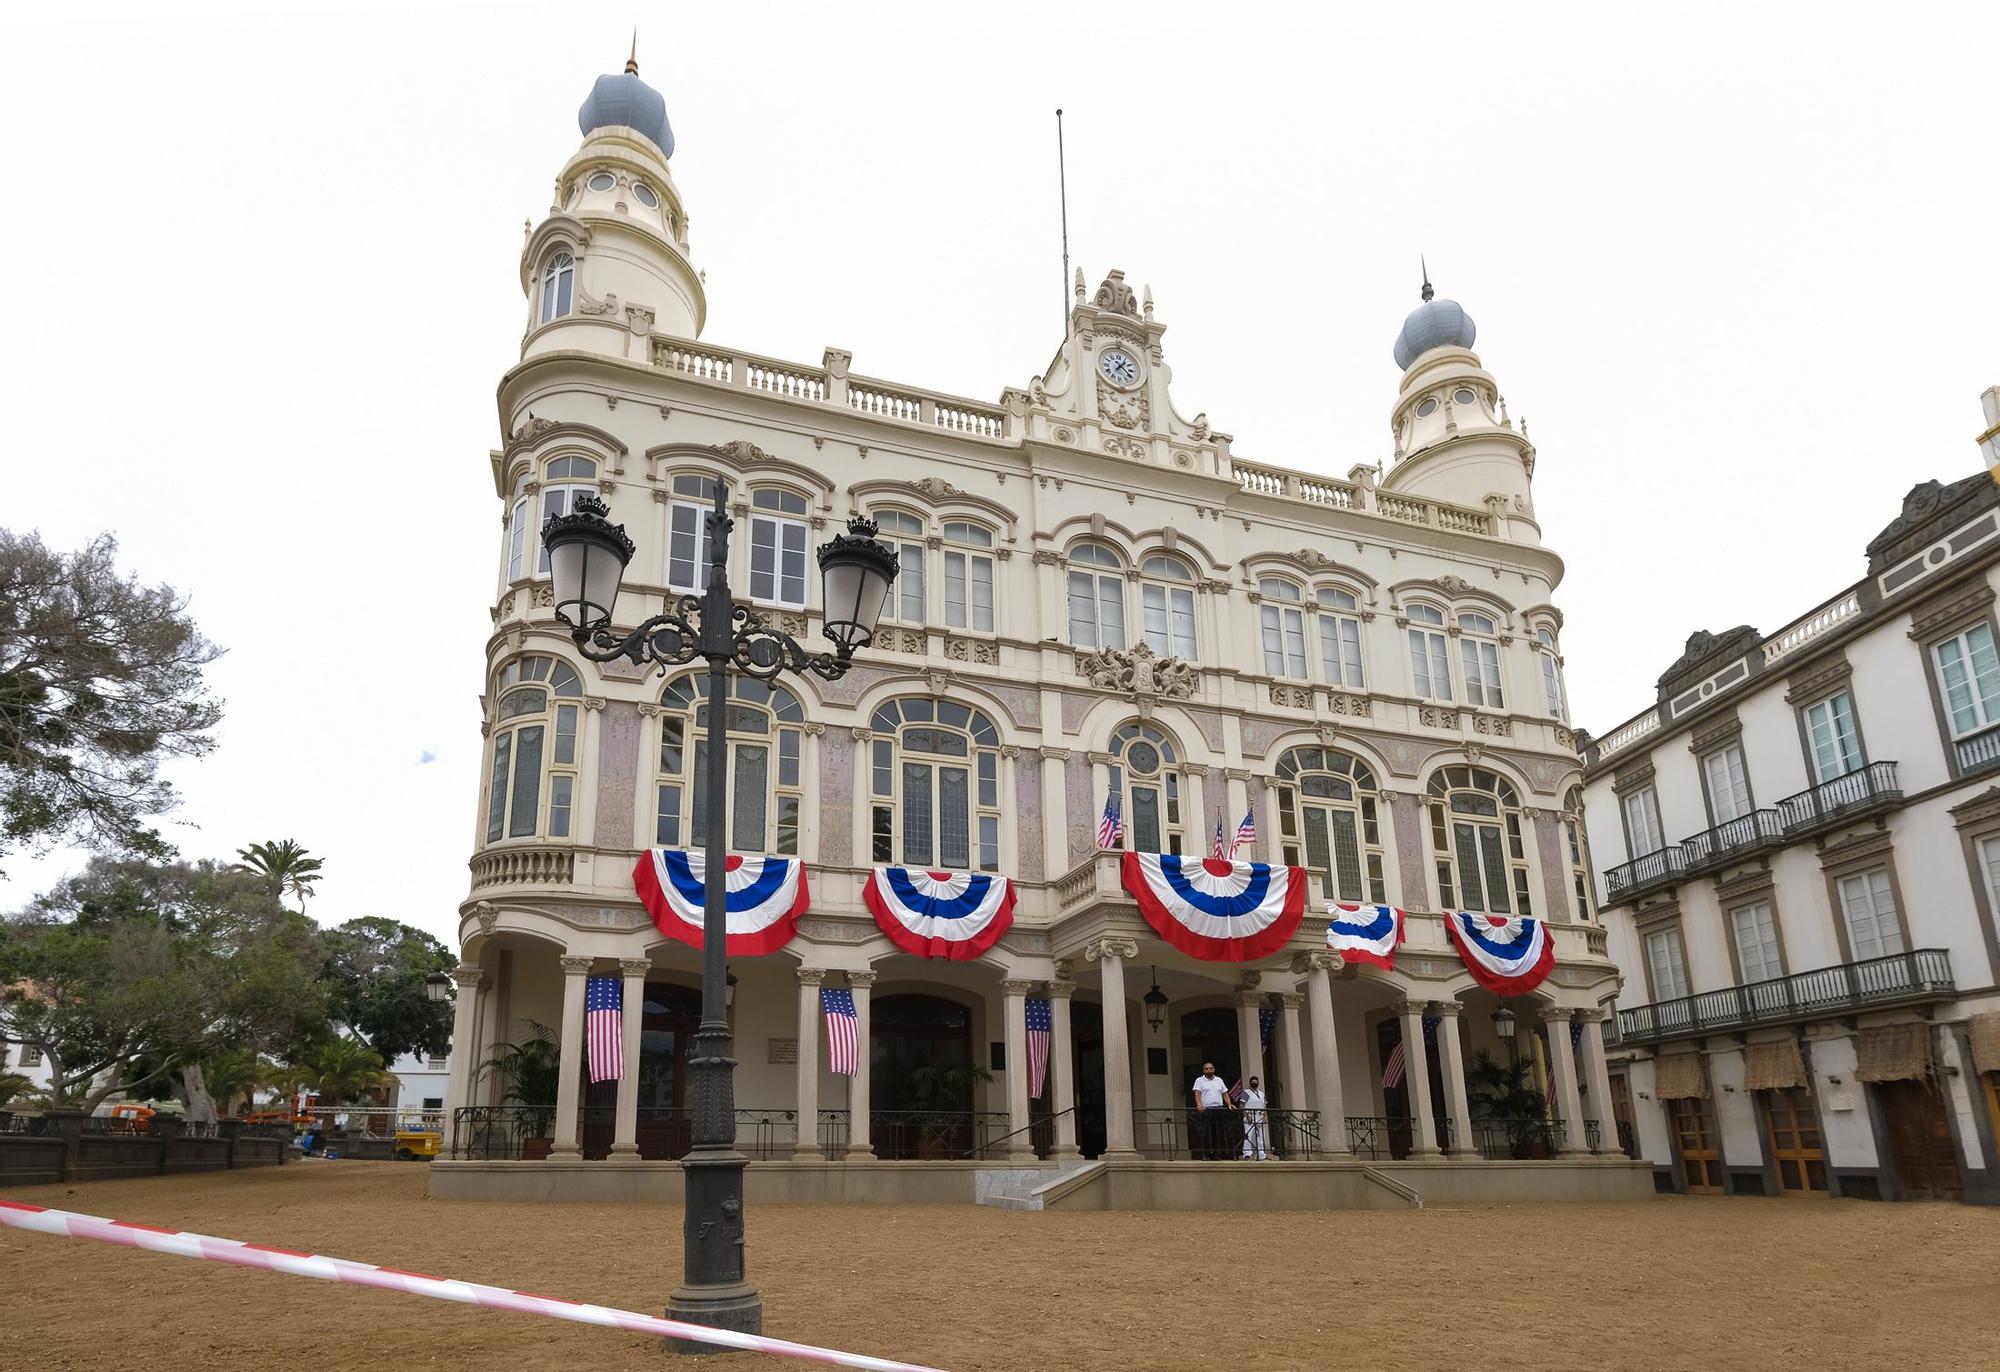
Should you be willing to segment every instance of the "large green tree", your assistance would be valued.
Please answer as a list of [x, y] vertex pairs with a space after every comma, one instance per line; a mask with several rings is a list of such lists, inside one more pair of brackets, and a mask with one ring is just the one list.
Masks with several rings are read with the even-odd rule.
[[171, 850], [149, 821], [176, 805], [175, 792], [158, 773], [163, 758], [207, 753], [222, 704], [209, 696], [202, 669], [220, 654], [186, 615], [186, 601], [167, 585], [147, 587], [116, 569], [116, 541], [103, 534], [72, 555], [49, 549], [36, 534], [0, 531], [0, 853], [73, 840], [105, 852], [162, 856]]
[[452, 1018], [450, 1002], [433, 1003], [426, 998], [425, 983], [430, 974], [448, 971], [456, 962], [444, 945], [427, 933], [389, 918], [363, 917], [324, 932], [332, 1016], [360, 1036], [387, 1061], [409, 1052], [443, 1054], [450, 1046]]

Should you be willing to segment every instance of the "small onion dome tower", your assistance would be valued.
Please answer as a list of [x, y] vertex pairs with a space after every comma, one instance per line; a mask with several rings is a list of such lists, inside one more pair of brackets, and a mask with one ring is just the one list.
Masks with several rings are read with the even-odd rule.
[[688, 218], [668, 164], [676, 145], [663, 96], [639, 77], [635, 36], [633, 52], [621, 73], [599, 76], [577, 114], [583, 143], [556, 177], [554, 200], [545, 219], [528, 232], [519, 270], [530, 308], [522, 357], [557, 351], [589, 351], [650, 363], [657, 335], [684, 340], [697, 338], [705, 321], [706, 303], [702, 278], [689, 259]]
[[1404, 373], [1391, 421], [1395, 462], [1379, 489], [1445, 502], [1487, 515], [1494, 535], [1538, 545], [1541, 533], [1532, 513], [1531, 479], [1534, 449], [1509, 420], [1497, 383], [1471, 348], [1478, 334], [1473, 320], [1458, 302], [1437, 297], [1425, 270], [1419, 307], [1407, 316], [1394, 344], [1394, 358]]

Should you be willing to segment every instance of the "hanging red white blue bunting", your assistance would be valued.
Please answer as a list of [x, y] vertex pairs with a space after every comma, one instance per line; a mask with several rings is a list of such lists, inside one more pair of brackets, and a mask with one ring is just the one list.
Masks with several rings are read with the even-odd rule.
[[1445, 914], [1446, 927], [1468, 970], [1479, 985], [1501, 996], [1520, 996], [1532, 990], [1550, 975], [1554, 962], [1553, 941], [1543, 920], [1460, 912]]
[[901, 949], [926, 958], [960, 960], [976, 958], [992, 947], [1012, 925], [1015, 894], [1008, 878], [981, 873], [936, 871], [902, 867], [877, 867], [871, 874], [863, 889], [864, 900], [884, 934]]
[[1132, 894], [1144, 918], [1166, 943], [1194, 957], [1211, 961], [1244, 961], [1266, 956], [1288, 942], [1303, 917], [1307, 885], [1304, 869], [1248, 861], [1128, 852], [1122, 858], [1123, 886]]
[[[780, 949], [794, 937], [797, 919], [810, 902], [803, 866], [797, 858], [731, 854], [726, 859], [726, 954], [732, 957], [761, 955]], [[641, 855], [634, 869], [634, 886], [660, 932], [698, 949], [703, 946], [704, 855], [671, 849], [653, 849]]]
[[1342, 955], [1348, 961], [1372, 964], [1393, 970], [1395, 950], [1405, 939], [1405, 914], [1399, 908], [1382, 905], [1365, 905], [1334, 902], [1327, 907], [1330, 918], [1327, 938], [1328, 946]]

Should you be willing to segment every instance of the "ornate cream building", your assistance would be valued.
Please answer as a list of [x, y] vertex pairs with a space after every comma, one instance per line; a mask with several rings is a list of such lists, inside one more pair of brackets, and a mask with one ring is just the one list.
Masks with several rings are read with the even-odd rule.
[[[633, 891], [633, 862], [647, 846], [693, 847], [704, 822], [690, 786], [702, 735], [690, 682], [581, 661], [553, 614], [537, 529], [585, 492], [600, 495], [637, 544], [615, 620], [627, 627], [695, 586], [702, 504], [719, 483], [737, 520], [729, 562], [736, 593], [807, 642], [819, 640], [807, 550], [858, 512], [874, 518], [903, 561], [882, 631], [845, 678], [739, 682], [729, 721], [732, 849], [801, 857], [812, 905], [782, 952], [733, 964], [737, 1098], [753, 1196], [970, 1199], [1008, 1164], [1021, 1204], [1398, 1204], [1423, 1196], [1607, 1196], [1651, 1185], [1610, 1139], [1602, 1009], [1620, 985], [1591, 907], [1577, 755], [1563, 700], [1558, 556], [1544, 545], [1531, 491], [1537, 453], [1476, 353], [1471, 318], [1428, 288], [1398, 337], [1388, 452], [1335, 478], [1238, 455], [1231, 435], [1174, 400], [1166, 323], [1118, 270], [1090, 290], [1079, 271], [1067, 333], [1044, 367], [986, 401], [866, 376], [836, 347], [812, 363], [775, 359], [701, 338], [706, 308], [662, 99], [629, 70], [600, 79], [579, 114], [583, 139], [521, 251], [526, 333], [498, 394], [501, 447], [490, 455], [502, 545], [483, 701], [486, 754], [461, 931], [449, 1157], [432, 1174], [438, 1195], [602, 1196], [676, 1193], [697, 955], [657, 933]], [[1311, 869], [1309, 914], [1290, 947], [1253, 965], [1202, 963], [1167, 948], [1140, 917], [1094, 831], [1111, 793], [1121, 797], [1128, 846], [1200, 854], [1251, 811], [1257, 857]], [[890, 945], [860, 899], [876, 863], [996, 872], [1017, 888], [1014, 928], [983, 959], [927, 962]], [[1271, 1082], [1289, 1163], [1198, 1180], [1177, 1112], [1204, 1058]], [[1445, 908], [1528, 913], [1550, 921], [1559, 961], [1508, 1041], [1444, 935]], [[1525, 1151], [1474, 1120], [1468, 1065], [1513, 1050], [1551, 1090], [1554, 1116]], [[1324, 945], [1327, 901], [1385, 902], [1409, 910], [1408, 941], [1393, 973], [1342, 964]], [[524, 1115], [480, 1063], [540, 1024], [561, 1045], [555, 1115]], [[623, 976], [628, 1074], [617, 1084], [582, 1081], [585, 976]], [[853, 1079], [827, 1073], [818, 993], [852, 987], [866, 1052]], [[1052, 999], [1052, 1070], [1039, 1099], [1027, 1091], [1024, 1003]], [[1384, 1089], [1386, 1061], [1407, 1036], [1407, 1075]]]

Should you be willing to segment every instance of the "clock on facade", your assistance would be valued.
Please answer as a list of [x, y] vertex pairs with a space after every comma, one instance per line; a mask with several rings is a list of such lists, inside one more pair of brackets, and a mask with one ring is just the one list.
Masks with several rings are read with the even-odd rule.
[[1115, 385], [1130, 386], [1137, 382], [1139, 373], [1137, 361], [1123, 349], [1114, 348], [1105, 350], [1100, 356], [1099, 367], [1104, 377]]

